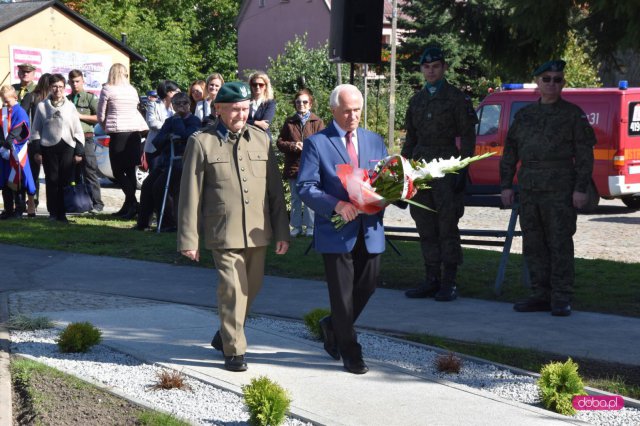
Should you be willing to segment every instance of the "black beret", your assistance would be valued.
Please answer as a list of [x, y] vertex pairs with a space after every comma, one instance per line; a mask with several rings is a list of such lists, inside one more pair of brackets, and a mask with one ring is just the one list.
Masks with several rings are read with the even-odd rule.
[[434, 47], [427, 47], [423, 53], [420, 59], [420, 65], [425, 63], [429, 63], [439, 61], [445, 61], [444, 54], [440, 48]]
[[533, 73], [534, 77], [539, 75], [547, 71], [558, 72], [563, 72], [566, 65], [566, 62], [562, 60], [552, 60], [543, 64], [536, 69]]
[[233, 82], [226, 83], [220, 88], [214, 101], [214, 103], [233, 103], [242, 101], [249, 100], [251, 96], [249, 87], [246, 83], [237, 81]]

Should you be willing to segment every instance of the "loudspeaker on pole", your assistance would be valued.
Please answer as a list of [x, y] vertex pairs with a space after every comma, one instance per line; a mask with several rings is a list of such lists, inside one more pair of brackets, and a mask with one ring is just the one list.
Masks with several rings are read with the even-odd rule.
[[329, 46], [329, 58], [331, 62], [362, 63], [368, 63], [372, 64], [381, 62], [382, 36], [384, 0], [331, 0], [331, 26]]

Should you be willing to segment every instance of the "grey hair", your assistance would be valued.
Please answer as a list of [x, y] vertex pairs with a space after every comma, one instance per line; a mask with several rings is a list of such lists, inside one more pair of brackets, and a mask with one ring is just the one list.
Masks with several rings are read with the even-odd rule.
[[329, 101], [330, 101], [330, 108], [333, 109], [339, 106], [339, 97], [341, 92], [345, 90], [352, 91], [356, 92], [359, 96], [362, 104], [364, 103], [363, 95], [356, 86], [349, 84], [342, 84], [335, 87], [331, 93]]

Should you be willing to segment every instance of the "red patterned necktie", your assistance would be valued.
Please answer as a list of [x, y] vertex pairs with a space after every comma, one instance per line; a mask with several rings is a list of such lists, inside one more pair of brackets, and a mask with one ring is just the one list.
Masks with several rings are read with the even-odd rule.
[[358, 157], [356, 152], [355, 147], [352, 141], [352, 132], [348, 131], [345, 136], [346, 144], [347, 151], [350, 158], [350, 162], [352, 166], [357, 168], [359, 165]]

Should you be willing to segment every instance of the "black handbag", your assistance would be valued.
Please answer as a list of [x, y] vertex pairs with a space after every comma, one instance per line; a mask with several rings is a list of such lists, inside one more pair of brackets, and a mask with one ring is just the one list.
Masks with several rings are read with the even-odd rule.
[[65, 211], [68, 213], [83, 213], [92, 210], [93, 204], [89, 191], [84, 181], [84, 172], [78, 173], [79, 179], [72, 182], [64, 188], [64, 201]]

